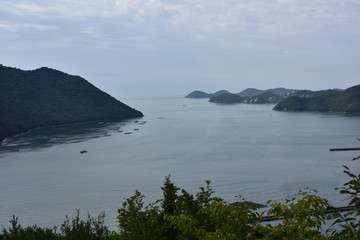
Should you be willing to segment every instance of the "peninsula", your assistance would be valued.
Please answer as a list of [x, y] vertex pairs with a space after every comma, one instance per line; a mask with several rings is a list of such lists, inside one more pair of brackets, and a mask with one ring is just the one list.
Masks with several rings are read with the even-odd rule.
[[142, 113], [128, 106], [106, 93], [100, 90], [84, 79], [79, 76], [73, 76], [57, 70], [44, 67], [34, 70], [26, 71], [19, 69], [0, 65], [0, 141], [6, 137], [26, 131], [34, 128], [62, 124], [78, 123], [79, 122], [103, 120], [118, 120], [142, 117]]
[[281, 111], [305, 111], [328, 112], [337, 112], [356, 113], [360, 113], [360, 84], [342, 91], [332, 92], [328, 93], [312, 98], [301, 97], [297, 96], [291, 97], [285, 99], [274, 107], [274, 110]]

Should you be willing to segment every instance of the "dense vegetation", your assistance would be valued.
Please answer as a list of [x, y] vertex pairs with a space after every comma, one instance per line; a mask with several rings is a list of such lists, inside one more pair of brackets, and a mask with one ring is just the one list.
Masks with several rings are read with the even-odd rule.
[[100, 90], [79, 76], [73, 76], [56, 70], [43, 67], [39, 69], [31, 71], [25, 71], [0, 65], [0, 140], [7, 136], [23, 132], [32, 128], [59, 124], [63, 124], [96, 120], [114, 120], [139, 117], [143, 116], [141, 112], [133, 109]]
[[202, 91], [194, 91], [187, 95], [186, 98], [210, 98], [216, 96], [217, 96], [228, 93], [229, 92], [225, 90], [222, 90], [218, 91], [214, 93], [206, 93]]
[[241, 97], [250, 97], [255, 96], [261, 94], [265, 92], [264, 90], [261, 90], [253, 88], [248, 88], [236, 94], [237, 95]]
[[286, 97], [291, 97], [296, 96], [304, 98], [313, 98], [330, 93], [333, 93], [341, 91], [342, 90], [334, 89], [329, 89], [327, 90], [314, 91], [306, 90], [299, 90], [286, 94]]
[[228, 93], [213, 97], [210, 98], [209, 101], [215, 103], [231, 104], [235, 103], [256, 104], [269, 104], [276, 103], [280, 102], [283, 98], [283, 97], [274, 94], [270, 92], [266, 92], [250, 97], [240, 97], [240, 96], [236, 94]]
[[211, 94], [199, 91], [195, 91], [186, 96], [188, 98], [210, 98], [209, 101], [214, 103], [231, 104], [237, 103], [252, 104], [276, 104], [281, 102], [285, 99], [293, 97], [299, 97], [284, 102], [289, 103], [294, 104], [294, 106], [299, 106], [301, 110], [311, 100], [305, 100], [311, 98], [315, 98], [332, 93], [337, 93], [341, 91], [337, 89], [316, 91], [304, 90], [297, 90], [281, 88], [277, 88], [265, 90], [260, 90], [253, 88], [248, 88], [243, 91], [236, 94], [231, 93], [224, 90]]
[[246, 97], [241, 97], [235, 94], [230, 93], [226, 93], [221, 95], [212, 97], [209, 100], [210, 102], [215, 103], [229, 104], [238, 103], [243, 103], [245, 102], [250, 98]]
[[[299, 91], [299, 95], [303, 91], [305, 91], [308, 95], [312, 95], [314, 93], [322, 94], [321, 91], [315, 91], [315, 92], [308, 90], [298, 90], [282, 88], [276, 88], [264, 90], [260, 90], [255, 88], [248, 88], [244, 90], [235, 94], [241, 97], [252, 97], [268, 92], [272, 93], [279, 96], [293, 96], [298, 95], [295, 93]], [[221, 90], [214, 93], [208, 93], [201, 91], [194, 91], [186, 96], [186, 98], [209, 98], [217, 96], [224, 94], [229, 93], [229, 92], [225, 90]], [[323, 90], [326, 91], [337, 91], [335, 90]]]
[[273, 110], [284, 111], [308, 111], [331, 112], [339, 112], [356, 113], [360, 113], [360, 85], [358, 85], [347, 89], [343, 91], [327, 93], [313, 98], [291, 97], [284, 100], [275, 106]]
[[[8, 229], [3, 228], [0, 234], [0, 240], [66, 240], [147, 240], [200, 239], [198, 240], [225, 239], [266, 239], [270, 240], [283, 239], [360, 239], [360, 224], [358, 220], [360, 216], [360, 176], [351, 172], [349, 168], [345, 167], [345, 172], [351, 179], [341, 188], [340, 193], [348, 196], [350, 206], [354, 206], [351, 210], [344, 214], [339, 213], [330, 217], [336, 221], [330, 228], [324, 230], [324, 224], [327, 217], [323, 211], [332, 207], [327, 200], [318, 196], [315, 190], [305, 189], [292, 197], [288, 197], [284, 202], [268, 201], [269, 209], [260, 213], [248, 204], [230, 204], [217, 197], [213, 197], [214, 192], [211, 188], [208, 180], [206, 187], [200, 187], [200, 191], [194, 195], [175, 186], [170, 177], [166, 177], [162, 188], [163, 198], [156, 202], [145, 206], [141, 192], [136, 191], [134, 195], [124, 201], [118, 212], [118, 218], [119, 230], [112, 232], [104, 225], [104, 214], [100, 214], [98, 218], [94, 219], [89, 216], [87, 220], [79, 220], [79, 212], [73, 220], [67, 218], [58, 231], [57, 227], [51, 228], [41, 228], [36, 226], [24, 228], [19, 225], [15, 216], [10, 222], [12, 226]], [[265, 214], [271, 215], [279, 221], [272, 225], [259, 222]]]

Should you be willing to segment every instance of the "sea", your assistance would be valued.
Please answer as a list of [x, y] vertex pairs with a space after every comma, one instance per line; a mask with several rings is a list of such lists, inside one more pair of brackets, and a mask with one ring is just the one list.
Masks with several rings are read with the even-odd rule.
[[162, 198], [161, 188], [167, 175], [175, 185], [194, 194], [198, 192], [200, 187], [206, 186], [205, 181], [210, 180], [215, 195], [230, 203], [243, 200], [264, 204], [269, 200], [282, 201], [307, 188], [316, 189], [319, 196], [326, 198], [335, 206], [345, 206], [348, 200], [334, 188], [340, 188], [350, 178], [343, 172], [345, 164], [357, 175], [360, 171], [360, 161], [352, 161], [360, 152], [353, 151], [331, 152], [331, 148], [359, 147], [360, 127], [360, 115], [339, 113], [289, 112], [272, 111], [273, 105], [238, 104], [226, 105], [211, 103], [206, 99], [190, 99], [179, 96], [157, 97], [129, 98], [119, 100], [130, 106], [143, 112], [143, 118], [114, 122], [91, 122], [34, 129], [25, 133], [5, 139], [0, 148], [0, 228], [9, 228], [12, 216], [16, 216], [23, 227], [35, 225], [46, 227], [60, 226], [67, 218], [74, 218], [78, 209], [82, 218], [86, 220], [88, 213], [95, 218], [104, 211], [106, 215], [105, 223], [112, 231], [117, 229], [117, 209], [121, 208], [125, 198], [130, 198], [138, 189], [144, 196], [145, 205]]

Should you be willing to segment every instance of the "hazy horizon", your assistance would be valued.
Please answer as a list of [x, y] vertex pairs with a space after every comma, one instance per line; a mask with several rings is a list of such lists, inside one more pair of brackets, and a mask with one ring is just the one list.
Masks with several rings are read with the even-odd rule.
[[196, 90], [214, 92], [223, 89], [233, 92], [239, 92], [247, 88], [267, 89], [281, 87], [292, 89], [319, 90], [337, 88], [344, 89], [359, 84], [360, 59], [360, 0], [328, 1], [319, 0], [309, 1], [280, 0], [268, 1], [223, 0], [225, 1], [193, 0], [60, 0], [49, 1], [31, 0], [27, 1], [15, 0], [4, 0], [0, 7], [0, 29], [1, 39], [0, 64], [27, 70], [32, 70], [45, 66], [71, 74], [81, 76], [102, 90], [116, 97], [166, 95], [184, 95]]

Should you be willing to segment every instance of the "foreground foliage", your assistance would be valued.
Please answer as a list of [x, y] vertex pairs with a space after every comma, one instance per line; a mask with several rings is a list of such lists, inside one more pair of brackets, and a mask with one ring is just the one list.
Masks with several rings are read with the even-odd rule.
[[[104, 224], [105, 213], [100, 214], [97, 218], [93, 218], [89, 215], [86, 221], [79, 219], [79, 213], [71, 220], [67, 217], [65, 222], [60, 226], [60, 231], [56, 228], [43, 228], [36, 226], [22, 228], [15, 216], [10, 222], [12, 226], [8, 229], [3, 228], [0, 236], [0, 240], [60, 240], [64, 239], [69, 240], [136, 240], [140, 239], [153, 240], [179, 240], [246, 239], [266, 239], [270, 240], [285, 239], [360, 239], [360, 175], [353, 174], [347, 166], [344, 171], [350, 178], [340, 190], [340, 194], [346, 194], [349, 199], [349, 205], [354, 206], [352, 210], [335, 216], [333, 225], [325, 231], [324, 227], [326, 218], [325, 210], [331, 207], [327, 200], [318, 196], [316, 190], [304, 189], [293, 197], [289, 197], [283, 202], [268, 201], [268, 210], [260, 212], [250, 205], [244, 204], [230, 204], [217, 197], [212, 196], [214, 192], [210, 186], [210, 181], [206, 181], [206, 187], [200, 187], [200, 191], [194, 195], [178, 187], [170, 180], [170, 176], [166, 177], [162, 188], [163, 198], [153, 203], [145, 205], [143, 195], [138, 191], [132, 196], [124, 200], [121, 207], [118, 211], [118, 218], [119, 228], [117, 232], [111, 232]], [[279, 220], [274, 224], [260, 223], [264, 215], [270, 215]]]
[[51, 228], [41, 228], [35, 225], [35, 226], [24, 228], [18, 223], [18, 219], [14, 216], [10, 222], [11, 226], [9, 230], [3, 229], [0, 238], [2, 240], [101, 240], [110, 239], [110, 232], [106, 226], [104, 225], [105, 213], [101, 213], [96, 219], [88, 215], [88, 219], [85, 221], [80, 219], [78, 210], [76, 217], [71, 220], [67, 217], [63, 224], [62, 224], [60, 228], [60, 232], [57, 232], [57, 227]]

